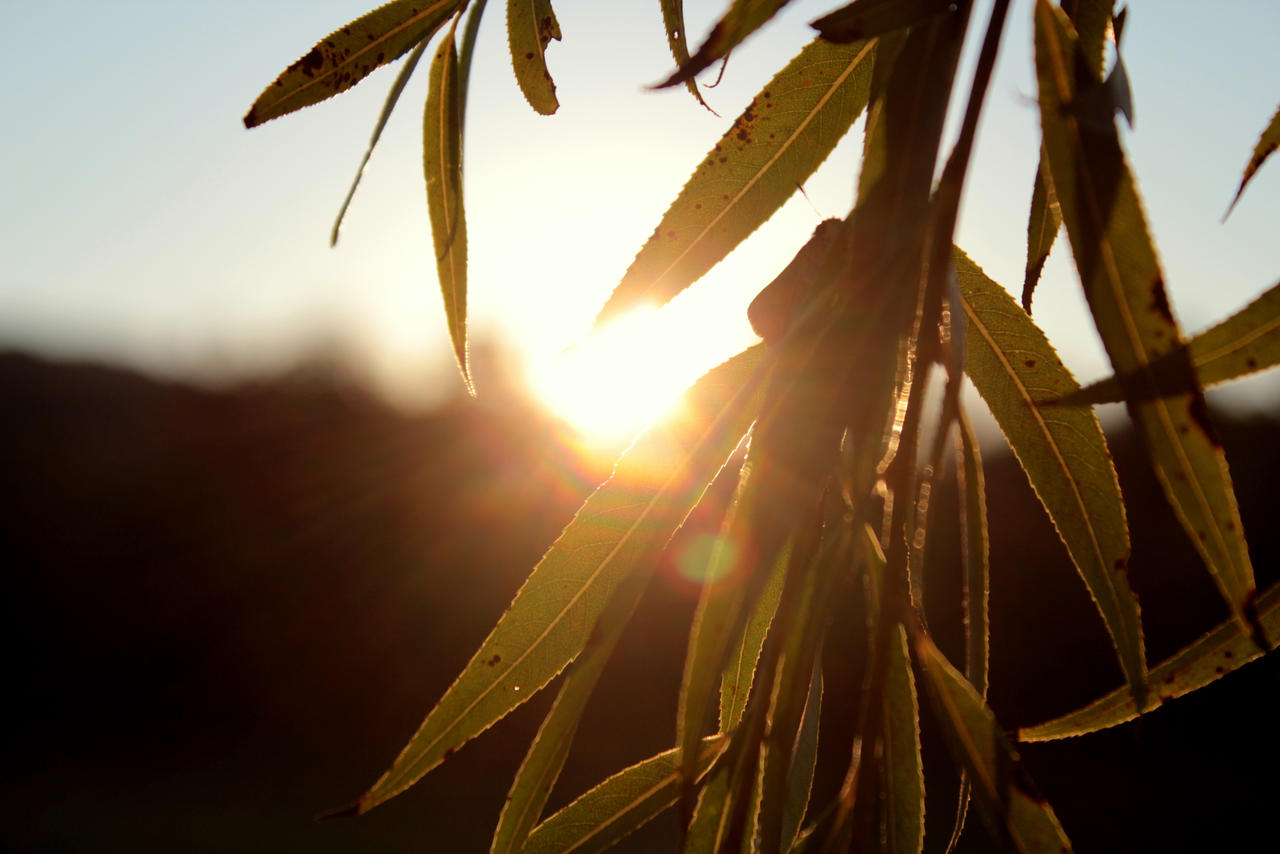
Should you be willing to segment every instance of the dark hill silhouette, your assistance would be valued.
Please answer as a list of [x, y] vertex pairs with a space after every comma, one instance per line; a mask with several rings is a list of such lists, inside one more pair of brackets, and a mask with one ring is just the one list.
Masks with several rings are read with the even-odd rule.
[[[315, 823], [311, 817], [355, 796], [381, 772], [492, 626], [523, 578], [603, 471], [577, 462], [549, 422], [512, 393], [411, 418], [321, 375], [218, 392], [156, 382], [116, 370], [0, 355], [0, 556], [8, 588], [1, 602], [8, 686], [0, 815], [0, 847], [15, 851], [482, 851], [508, 784], [550, 698], [539, 696], [402, 797], [360, 819]], [[1280, 743], [1274, 724], [1280, 668], [1266, 659], [1129, 727], [1065, 744], [1025, 746], [1024, 757], [1082, 852], [1240, 847], [1250, 830], [1267, 829]], [[987, 452], [993, 524], [993, 705], [1010, 728], [1065, 711], [1120, 683], [1103, 628], [1021, 474], [1008, 457]], [[674, 699], [693, 598], [685, 588], [656, 583], [590, 710], [553, 807], [622, 766], [667, 747], [674, 739]], [[1115, 450], [1129, 498], [1136, 553], [1130, 575], [1142, 598], [1152, 661], [1168, 655], [1226, 613], [1124, 437]], [[1274, 420], [1222, 424], [1261, 583], [1275, 581], [1277, 530], [1271, 519], [1277, 467]], [[937, 562], [929, 586], [930, 619], [944, 645], [957, 646], [958, 615], [945, 561]], [[668, 850], [669, 821], [630, 841], [629, 851]], [[946, 794], [930, 801], [930, 835], [945, 839], [951, 805]], [[825, 786], [838, 776], [848, 752], [833, 739], [824, 742]], [[829, 685], [828, 717], [851, 715], [851, 697]], [[978, 826], [967, 832], [967, 850], [989, 849]], [[946, 775], [929, 768], [931, 792], [946, 793]], [[947, 513], [945, 489], [934, 512]], [[941, 751], [927, 728], [930, 754]]]

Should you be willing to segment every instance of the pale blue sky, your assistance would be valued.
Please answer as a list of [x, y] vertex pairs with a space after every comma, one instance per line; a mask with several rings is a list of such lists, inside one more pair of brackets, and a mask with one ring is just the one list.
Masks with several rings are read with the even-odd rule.
[[[429, 243], [420, 161], [420, 123], [427, 64], [406, 92], [348, 216], [341, 243], [330, 251], [327, 233], [395, 72], [384, 68], [348, 94], [249, 132], [239, 121], [260, 90], [319, 38], [371, 8], [367, 0], [5, 2], [0, 17], [10, 45], [0, 57], [4, 203], [0, 215], [0, 348], [109, 361], [167, 376], [205, 379], [275, 370], [317, 345], [338, 346], [399, 400], [426, 400], [456, 390]], [[645, 92], [670, 70], [657, 2], [555, 2], [565, 39], [548, 50], [562, 106], [555, 118], [538, 117], [524, 104], [510, 73], [501, 0], [492, 0], [473, 72], [466, 155], [473, 329], [531, 353], [558, 351], [579, 336], [695, 165], [765, 80], [812, 36], [805, 23], [840, 2], [793, 2], [771, 29], [735, 53], [722, 85], [706, 94], [722, 119], [703, 111], [683, 91]], [[1134, 0], [1125, 37], [1125, 55], [1135, 95], [1136, 127], [1125, 137], [1179, 317], [1191, 333], [1234, 311], [1280, 277], [1280, 163], [1268, 162], [1225, 225], [1220, 220], [1255, 141], [1280, 102], [1280, 69], [1274, 59], [1280, 4], [1265, 0], [1214, 3]], [[1015, 2], [967, 190], [958, 240], [992, 276], [1014, 290], [1021, 285], [1027, 207], [1038, 142], [1028, 0]], [[849, 207], [859, 134], [855, 132], [807, 186], [813, 206], [796, 199], [688, 295], [689, 311], [727, 327], [722, 356], [749, 340], [745, 303], [787, 261], [822, 216], [843, 215]], [[1089, 380], [1106, 372], [1062, 240], [1046, 272], [1034, 312], [1078, 375]], [[700, 37], [725, 3], [688, 1], [689, 31]], [[678, 353], [687, 336], [673, 333], [661, 345]], [[1261, 397], [1275, 383], [1247, 386], [1241, 394]]]

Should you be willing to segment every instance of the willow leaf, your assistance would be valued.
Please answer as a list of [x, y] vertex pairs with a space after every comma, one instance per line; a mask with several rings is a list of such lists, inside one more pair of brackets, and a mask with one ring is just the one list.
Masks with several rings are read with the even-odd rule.
[[1241, 182], [1224, 218], [1229, 215], [1239, 200], [1246, 186], [1252, 179], [1264, 162], [1280, 145], [1280, 106], [1268, 126], [1263, 132], [1245, 168]]
[[740, 722], [749, 695], [761, 649], [774, 616], [785, 576], [789, 550], [784, 550], [776, 562], [770, 578], [748, 621], [740, 643], [724, 672], [721, 683], [719, 728], [721, 732], [729, 732]]
[[914, 644], [931, 700], [952, 755], [968, 774], [979, 809], [993, 834], [1008, 850], [1032, 854], [1066, 854], [1071, 846], [1050, 806], [1038, 793], [1016, 754], [1001, 731], [994, 716], [977, 692], [950, 664], [924, 633], [920, 632], [914, 637]]
[[677, 405], [679, 414], [661, 420], [640, 437], [619, 462], [614, 475], [589, 498], [569, 525], [542, 558], [488, 638], [427, 717], [392, 766], [354, 806], [356, 812], [364, 812], [404, 790], [461, 746], [511, 711], [555, 677], [582, 650], [597, 619], [620, 582], [656, 556], [743, 435], [754, 416], [756, 382], [762, 347], [747, 350], [702, 377]]
[[[965, 676], [981, 697], [986, 700], [989, 671], [989, 543], [984, 474], [977, 437], [965, 412], [962, 408], [958, 413], [957, 479], [960, 496], [960, 521], [962, 562], [964, 567]], [[946, 851], [951, 852], [958, 843], [966, 822], [971, 790], [967, 776], [962, 770], [954, 825]]]
[[332, 228], [330, 238], [330, 247], [335, 246], [338, 240], [342, 223], [374, 150], [397, 102], [428, 45], [428, 41], [423, 41], [411, 52], [392, 85], [376, 123], [375, 127], [348, 192], [343, 201]]
[[555, 93], [555, 86], [546, 64], [545, 51], [551, 40], [561, 40], [561, 30], [549, 0], [508, 0], [507, 19], [509, 47], [515, 75], [524, 98], [536, 112], [547, 116], [555, 113], [559, 105]]
[[788, 794], [783, 813], [781, 851], [790, 851], [800, 834], [802, 822], [810, 796], [816, 767], [823, 686], [821, 662], [816, 659], [811, 677], [811, 683], [794, 749], [788, 782]]
[[460, 104], [460, 114], [463, 120], [465, 132], [466, 107], [469, 88], [470, 72], [480, 23], [487, 5], [487, 0], [474, 0], [469, 5], [470, 10], [459, 48], [459, 65], [458, 80]]
[[[683, 11], [683, 0], [660, 0], [661, 10], [669, 48], [678, 68], [684, 67], [690, 60]], [[701, 93], [694, 78], [691, 77], [685, 81], [686, 88], [701, 105], [710, 110]]]
[[[1150, 671], [1151, 693], [1141, 709], [1142, 714], [1151, 711], [1167, 702], [1201, 688], [1263, 655], [1252, 636], [1244, 631], [1238, 620], [1229, 619]], [[1018, 740], [1029, 742], [1052, 740], [1083, 735], [1121, 724], [1137, 717], [1139, 710], [1130, 694], [1120, 688], [1071, 713], [1041, 724], [1023, 728], [1018, 731]], [[1260, 624], [1267, 637], [1274, 641], [1280, 637], [1280, 584], [1276, 584], [1257, 598], [1256, 605]]]
[[443, 298], [445, 313], [455, 356], [468, 391], [474, 394], [469, 364], [467, 332], [467, 237], [462, 188], [460, 91], [458, 85], [458, 61], [452, 28], [437, 47], [431, 68], [423, 125], [425, 183], [439, 282]]
[[889, 647], [889, 659], [885, 697], [884, 732], [882, 742], [885, 783], [885, 822], [888, 854], [918, 854], [923, 849], [924, 833], [924, 780], [922, 767], [918, 699], [911, 671], [906, 632], [899, 627]]
[[846, 6], [829, 13], [812, 22], [812, 26], [828, 41], [844, 43], [881, 36], [890, 32], [915, 25], [935, 15], [954, 11], [952, 0], [855, 0]]
[[252, 128], [270, 120], [324, 100], [354, 86], [375, 69], [398, 58], [418, 44], [430, 38], [458, 8], [460, 0], [395, 0], [363, 16], [325, 37], [300, 59], [291, 65], [261, 93], [244, 118], [245, 127]]
[[1144, 684], [1145, 662], [1139, 609], [1125, 576], [1130, 550], [1127, 525], [1117, 477], [1097, 418], [1091, 410], [1056, 406], [1037, 406], [1038, 400], [1058, 398], [1079, 388], [1044, 335], [1001, 286], [992, 281], [958, 249], [952, 258], [962, 294], [966, 325], [966, 370], [1000, 427], [1057, 530], [1107, 625], [1131, 690], [1141, 693]]
[[596, 319], [598, 325], [644, 300], [663, 304], [709, 270], [778, 209], [822, 162], [866, 105], [874, 53], [874, 44], [834, 45], [818, 39], [812, 42], [765, 86], [698, 167], [636, 257]]
[[[1277, 283], [1239, 312], [1195, 337], [1182, 348], [1153, 362], [1149, 368], [1159, 395], [1176, 395], [1185, 391], [1185, 377], [1178, 371], [1184, 359], [1189, 357], [1200, 385], [1205, 387], [1248, 375], [1280, 364], [1280, 283]], [[1063, 404], [1089, 404], [1123, 400], [1122, 383], [1112, 376], [1063, 397]]]
[[[536, 827], [522, 850], [526, 854], [586, 854], [605, 850], [674, 804], [679, 792], [679, 759], [677, 750], [671, 749], [619, 772], [583, 795]], [[702, 740], [697, 761], [701, 773], [705, 773], [727, 745], [727, 736], [719, 735]]]
[[655, 88], [663, 88], [690, 80], [718, 60], [727, 57], [730, 51], [763, 25], [790, 0], [734, 0], [720, 20], [716, 23], [703, 44], [692, 58], [677, 68], [676, 72]]
[[[1028, 226], [1028, 249], [1022, 296], [1022, 307], [1030, 314], [1033, 293], [1062, 224], [1062, 218], [1042, 150], [1036, 170]], [[1111, 21], [1114, 0], [1067, 0], [1061, 5], [1075, 26], [1080, 38], [1082, 51], [1098, 74], [1102, 72], [1107, 28]]]
[[1175, 397], [1159, 397], [1151, 363], [1179, 349], [1181, 340], [1133, 180], [1121, 150], [1113, 115], [1105, 125], [1080, 118], [1075, 111], [1079, 93], [1099, 84], [1080, 57], [1080, 49], [1069, 21], [1046, 0], [1038, 0], [1036, 8], [1036, 57], [1043, 132], [1048, 161], [1087, 301], [1115, 371], [1121, 378], [1130, 413], [1146, 440], [1147, 449], [1166, 496], [1231, 608], [1242, 618], [1250, 618], [1248, 605], [1256, 587], [1228, 467], [1188, 358], [1181, 359], [1185, 391]]

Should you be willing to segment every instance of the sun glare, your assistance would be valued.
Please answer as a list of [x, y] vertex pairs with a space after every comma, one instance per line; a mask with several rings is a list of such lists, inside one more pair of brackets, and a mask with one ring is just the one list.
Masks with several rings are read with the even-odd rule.
[[704, 372], [733, 352], [725, 342], [711, 339], [706, 323], [686, 312], [671, 311], [671, 305], [661, 310], [638, 308], [572, 347], [552, 355], [531, 360], [528, 380], [537, 397], [552, 411], [572, 424], [591, 443], [610, 444], [627, 440], [669, 409], [683, 391]]

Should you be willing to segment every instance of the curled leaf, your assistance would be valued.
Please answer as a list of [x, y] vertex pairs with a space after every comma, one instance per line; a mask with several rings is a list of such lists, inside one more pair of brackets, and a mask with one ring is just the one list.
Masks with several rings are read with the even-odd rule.
[[546, 64], [545, 53], [550, 40], [561, 40], [561, 30], [549, 0], [508, 0], [507, 17], [509, 46], [514, 72], [521, 91], [532, 108], [540, 114], [549, 115], [555, 113], [559, 105], [555, 93], [555, 85]]
[[690, 80], [718, 60], [727, 56], [731, 50], [743, 41], [776, 14], [790, 0], [733, 0], [729, 8], [717, 23], [695, 55], [655, 88], [664, 88]]
[[[669, 48], [678, 68], [684, 67], [690, 61], [683, 11], [683, 0], [660, 0], [661, 9]], [[705, 102], [694, 78], [691, 77], [685, 81], [686, 88], [705, 109], [712, 110]]]

